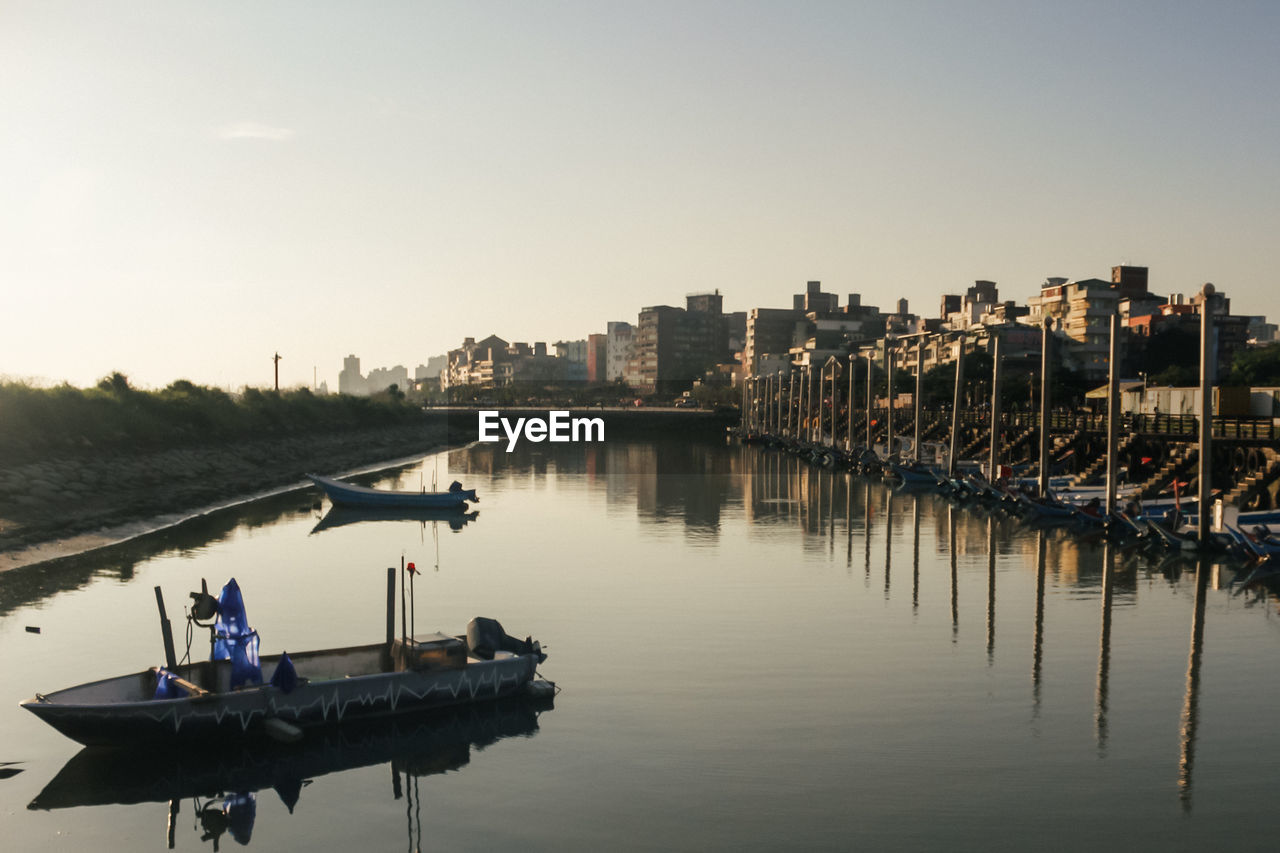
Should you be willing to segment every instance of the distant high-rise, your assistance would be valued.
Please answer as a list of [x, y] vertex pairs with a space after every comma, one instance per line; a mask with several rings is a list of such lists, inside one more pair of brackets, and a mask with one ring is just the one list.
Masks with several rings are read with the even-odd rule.
[[609, 321], [607, 325], [607, 364], [603, 381], [615, 381], [624, 378], [628, 361], [632, 358], [634, 341], [634, 329], [632, 325], [624, 321]]
[[607, 381], [608, 345], [608, 334], [590, 334], [586, 340], [586, 378], [588, 382], [594, 383]]
[[364, 395], [368, 393], [365, 379], [360, 370], [360, 359], [353, 354], [344, 358], [344, 366], [339, 375], [339, 393], [354, 395]]
[[1144, 267], [1119, 265], [1112, 268], [1112, 283], [1114, 288], [1119, 291], [1121, 296], [1131, 298], [1144, 296], [1148, 291], [1148, 268]]
[[807, 281], [805, 293], [793, 295], [793, 309], [806, 313], [813, 312], [823, 313], [837, 311], [839, 299], [837, 294], [821, 292], [821, 281]]

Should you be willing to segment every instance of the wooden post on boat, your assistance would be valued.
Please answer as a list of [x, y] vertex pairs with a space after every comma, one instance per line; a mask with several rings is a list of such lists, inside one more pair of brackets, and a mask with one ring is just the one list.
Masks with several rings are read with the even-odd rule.
[[990, 408], [990, 441], [988, 465], [988, 475], [991, 483], [995, 483], [999, 478], [999, 466], [1001, 435], [1001, 406], [1000, 393], [1001, 365], [1001, 335], [998, 329], [992, 328], [992, 358], [993, 362], [992, 389]]
[[1120, 397], [1118, 379], [1119, 364], [1120, 318], [1118, 312], [1111, 315], [1110, 322], [1109, 370], [1108, 385], [1108, 402], [1106, 488], [1104, 505], [1106, 518], [1110, 520], [1115, 509], [1119, 459], [1117, 451], [1120, 414]]
[[1049, 438], [1050, 396], [1052, 361], [1050, 354], [1053, 341], [1051, 333], [1053, 322], [1052, 318], [1045, 317], [1042, 324], [1041, 390], [1039, 420], [1039, 470], [1038, 493], [1041, 498], [1047, 497], [1049, 489]]
[[895, 456], [894, 441], [894, 416], [893, 377], [893, 357], [890, 341], [886, 337], [884, 350], [885, 354], [886, 386], [886, 420], [887, 434], [885, 459], [891, 459]]
[[916, 376], [915, 391], [913, 397], [914, 418], [913, 431], [913, 461], [918, 464], [921, 458], [920, 448], [921, 428], [923, 357], [925, 348], [925, 336], [920, 336], [916, 350]]
[[177, 663], [171, 624], [167, 616], [161, 588], [158, 584], [154, 589], [159, 612], [165, 656], [166, 666], [171, 672], [176, 670]]
[[402, 554], [401, 571], [401, 634], [402, 642], [407, 641], [407, 628], [406, 609], [407, 599], [405, 587], [405, 562]]
[[1203, 549], [1211, 540], [1210, 522], [1211, 516], [1211, 486], [1212, 476], [1211, 455], [1213, 406], [1212, 393], [1216, 377], [1216, 352], [1211, 304], [1215, 289], [1211, 283], [1206, 283], [1202, 289], [1200, 333], [1200, 404], [1198, 478], [1198, 540]]
[[394, 640], [395, 614], [395, 571], [394, 567], [388, 567], [387, 572], [387, 598], [386, 621], [386, 640], [389, 647]]
[[957, 461], [961, 401], [962, 397], [965, 338], [965, 334], [962, 330], [957, 337], [958, 347], [955, 363], [956, 367], [953, 400], [952, 421], [949, 447], [948, 466], [948, 477], [954, 479], [957, 471]]
[[856, 355], [850, 352], [849, 359], [849, 386], [847, 402], [847, 417], [846, 452], [851, 453], [853, 446], [853, 423], [855, 379], [855, 363]]

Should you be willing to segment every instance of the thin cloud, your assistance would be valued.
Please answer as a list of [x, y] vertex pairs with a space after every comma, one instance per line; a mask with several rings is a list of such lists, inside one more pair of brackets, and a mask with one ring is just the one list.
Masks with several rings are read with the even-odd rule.
[[241, 139], [256, 139], [279, 142], [288, 140], [294, 136], [294, 129], [274, 127], [252, 122], [238, 122], [226, 125], [218, 129], [217, 134], [220, 139], [228, 140]]

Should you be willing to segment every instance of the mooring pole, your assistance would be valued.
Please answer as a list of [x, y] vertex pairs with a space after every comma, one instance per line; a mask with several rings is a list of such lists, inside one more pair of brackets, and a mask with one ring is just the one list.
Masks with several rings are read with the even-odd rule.
[[854, 425], [853, 416], [854, 409], [855, 371], [855, 362], [856, 356], [852, 353], [849, 354], [849, 386], [847, 402], [847, 416], [846, 451], [851, 453], [853, 446], [853, 429]]
[[402, 554], [401, 572], [401, 633], [402, 643], [407, 639], [407, 626], [406, 603], [407, 598], [405, 588], [405, 564], [404, 557]]
[[1212, 398], [1213, 387], [1216, 380], [1216, 350], [1214, 338], [1214, 327], [1210, 302], [1215, 290], [1211, 283], [1206, 283], [1202, 289], [1200, 335], [1200, 409], [1198, 473], [1199, 479], [1198, 536], [1201, 547], [1206, 547], [1210, 543], [1211, 492], [1212, 468], [1211, 464], [1212, 424], [1213, 411]]
[[1001, 335], [999, 330], [992, 328], [992, 356], [993, 362], [992, 385], [992, 393], [990, 407], [990, 415], [991, 419], [989, 457], [988, 464], [990, 482], [995, 483], [999, 478], [999, 466], [1001, 435], [1001, 408], [1000, 391], [1001, 367]]
[[831, 430], [830, 441], [830, 446], [833, 451], [836, 449], [836, 440], [838, 413], [837, 406], [837, 381], [840, 364], [839, 360], [832, 356], [829, 362], [831, 369], [830, 392], [831, 396], [830, 415], [830, 426]]
[[784, 415], [783, 380], [784, 373], [780, 370], [775, 373], [775, 379], [777, 390], [775, 408], [775, 430], [779, 439], [785, 432], [783, 420]]
[[923, 359], [925, 347], [925, 339], [923, 335], [918, 342], [917, 349], [916, 378], [915, 391], [913, 396], [914, 412], [913, 451], [913, 461], [918, 464], [921, 459], [920, 445], [921, 437], [922, 386], [923, 366]]
[[1117, 457], [1118, 435], [1120, 416], [1120, 397], [1118, 379], [1120, 360], [1119, 352], [1120, 336], [1120, 317], [1118, 313], [1113, 313], [1110, 319], [1109, 371], [1108, 384], [1107, 466], [1106, 473], [1105, 513], [1109, 522], [1115, 510], [1119, 461]]
[[796, 402], [796, 394], [799, 390], [796, 385], [796, 372], [795, 365], [791, 365], [791, 370], [787, 372], [787, 438], [795, 438], [796, 430], [796, 417], [801, 407]]
[[874, 389], [873, 376], [874, 350], [868, 350], [867, 359], [866, 417], [866, 445], [868, 450], [873, 450], [872, 429], [873, 395]]
[[796, 441], [804, 441], [806, 430], [809, 426], [809, 411], [806, 407], [805, 397], [809, 396], [805, 388], [809, 383], [809, 367], [803, 365], [800, 369], [800, 391], [796, 398]]
[[1052, 318], [1045, 317], [1042, 324], [1041, 390], [1040, 399], [1039, 428], [1039, 474], [1038, 493], [1041, 498], [1047, 497], [1049, 489], [1049, 442], [1050, 394], [1052, 365], [1051, 350], [1053, 343], [1051, 332], [1053, 322]]
[[893, 359], [890, 342], [886, 337], [885, 344], [886, 396], [886, 423], [887, 429], [886, 452], [885, 459], [891, 459], [895, 456], [894, 439], [894, 416], [893, 375]]
[[948, 477], [954, 479], [957, 471], [957, 461], [961, 402], [962, 398], [965, 339], [965, 334], [962, 330], [957, 337], [958, 347], [955, 362], [955, 383], [953, 397], [952, 421], [949, 447], [948, 468]]

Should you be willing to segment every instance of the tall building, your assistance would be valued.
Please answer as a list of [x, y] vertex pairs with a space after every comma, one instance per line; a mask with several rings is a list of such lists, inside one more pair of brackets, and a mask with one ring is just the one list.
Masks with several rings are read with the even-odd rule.
[[804, 311], [797, 309], [754, 308], [747, 313], [745, 338], [743, 350], [743, 369], [746, 375], [757, 375], [760, 369], [762, 356], [787, 353], [797, 337], [797, 324], [803, 324], [805, 320]]
[[353, 354], [344, 358], [344, 365], [339, 374], [339, 393], [354, 395], [366, 395], [367, 391], [364, 378], [360, 370], [360, 359]]
[[[639, 315], [634, 341], [634, 354], [628, 365], [625, 377], [628, 383], [643, 390], [670, 393], [686, 389], [713, 367], [727, 360], [727, 329], [723, 314], [707, 311], [683, 309], [661, 305], [644, 308]], [[699, 307], [714, 306], [717, 302], [705, 303]]]
[[793, 309], [806, 313], [813, 312], [835, 312], [838, 308], [838, 294], [821, 292], [821, 281], [807, 281], [805, 293], [793, 295]]
[[604, 381], [615, 381], [624, 378], [628, 363], [633, 356], [634, 338], [634, 328], [631, 324], [624, 321], [609, 321], [607, 325], [607, 363]]
[[586, 380], [590, 383], [596, 383], [608, 381], [607, 376], [608, 352], [608, 334], [590, 334], [587, 339], [586, 358]]

